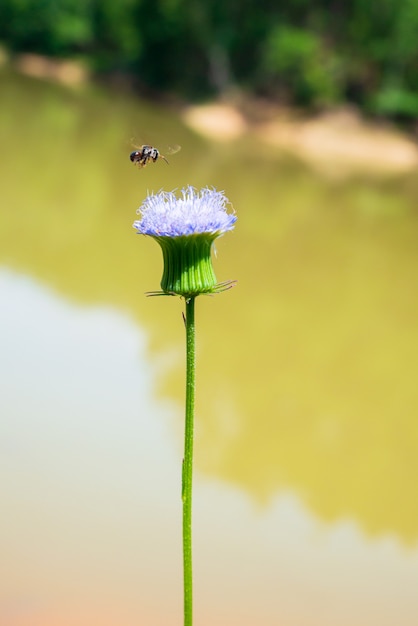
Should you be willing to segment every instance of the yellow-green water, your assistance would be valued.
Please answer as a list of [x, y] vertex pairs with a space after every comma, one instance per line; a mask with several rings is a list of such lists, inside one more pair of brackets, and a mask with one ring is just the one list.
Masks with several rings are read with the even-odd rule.
[[[181, 624], [180, 485], [184, 383], [182, 303], [174, 298], [144, 298], [144, 292], [160, 288], [161, 252], [154, 242], [134, 234], [131, 224], [147, 190], [212, 185], [225, 190], [238, 215], [236, 230], [218, 241], [215, 268], [219, 280], [238, 279], [237, 288], [215, 297], [202, 297], [197, 301], [198, 373], [195, 516], [196, 625], [325, 626], [413, 626], [418, 621], [418, 501], [416, 495], [418, 472], [418, 211], [418, 178], [329, 182], [249, 139], [228, 146], [206, 142], [184, 127], [174, 113], [127, 97], [90, 89], [78, 92], [4, 73], [0, 85], [1, 190], [0, 225], [0, 316], [3, 346], [0, 371], [4, 383], [2, 421], [5, 528], [1, 538], [6, 556], [0, 600], [0, 621], [21, 626]], [[128, 161], [133, 139], [161, 148], [180, 143], [180, 153], [139, 171]]]

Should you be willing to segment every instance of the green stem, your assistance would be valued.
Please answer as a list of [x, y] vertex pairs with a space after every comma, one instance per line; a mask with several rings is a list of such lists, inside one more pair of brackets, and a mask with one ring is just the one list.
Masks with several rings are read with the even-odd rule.
[[193, 618], [193, 595], [192, 564], [192, 487], [194, 414], [195, 394], [195, 323], [194, 319], [195, 297], [186, 298], [186, 314], [185, 318], [186, 334], [186, 400], [185, 423], [185, 444], [183, 464], [182, 479], [183, 523], [183, 563], [184, 585], [184, 626], [192, 626]]

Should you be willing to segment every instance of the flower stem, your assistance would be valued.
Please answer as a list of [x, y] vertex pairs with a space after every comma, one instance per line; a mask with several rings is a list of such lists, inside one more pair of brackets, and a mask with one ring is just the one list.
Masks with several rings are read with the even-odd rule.
[[193, 591], [192, 568], [192, 483], [194, 422], [195, 386], [195, 323], [194, 319], [195, 297], [193, 296], [186, 299], [186, 313], [185, 317], [186, 335], [186, 400], [185, 423], [185, 443], [182, 476], [183, 525], [183, 563], [184, 585], [184, 626], [192, 626], [193, 620]]

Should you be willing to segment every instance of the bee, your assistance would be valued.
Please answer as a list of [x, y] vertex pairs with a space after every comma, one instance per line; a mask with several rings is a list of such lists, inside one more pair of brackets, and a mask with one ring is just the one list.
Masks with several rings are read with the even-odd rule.
[[[130, 160], [139, 167], [142, 168], [146, 166], [150, 160], [155, 163], [158, 159], [162, 159], [168, 164], [170, 163], [165, 156], [160, 153], [158, 149], [149, 145], [142, 145], [136, 150], [130, 153]], [[174, 154], [180, 150], [180, 146], [176, 146], [168, 150], [168, 154]]]

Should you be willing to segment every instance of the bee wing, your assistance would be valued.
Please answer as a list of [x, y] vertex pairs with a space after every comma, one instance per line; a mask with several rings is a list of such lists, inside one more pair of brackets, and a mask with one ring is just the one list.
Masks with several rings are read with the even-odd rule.
[[129, 142], [131, 146], [137, 150], [141, 150], [144, 146], [144, 145], [148, 145], [146, 141], [142, 140], [144, 139], [141, 135], [139, 136], [135, 135], [131, 137]]
[[173, 155], [180, 151], [181, 150], [181, 146], [179, 145], [172, 145], [174, 146], [169, 146], [166, 151], [167, 154], [169, 155]]

